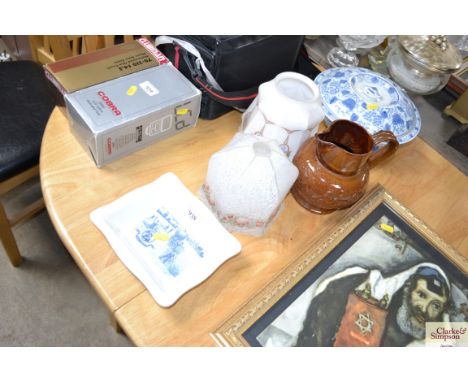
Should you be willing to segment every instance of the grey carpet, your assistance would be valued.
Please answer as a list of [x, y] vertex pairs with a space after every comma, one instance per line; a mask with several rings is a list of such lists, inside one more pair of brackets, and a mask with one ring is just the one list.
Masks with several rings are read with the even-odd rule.
[[[132, 346], [126, 335], [116, 333], [110, 325], [107, 308], [87, 281], [60, 240], [45, 210], [34, 218], [14, 230], [20, 250], [25, 260], [18, 269], [11, 266], [3, 248], [0, 243], [0, 346]], [[26, 183], [19, 191], [11, 192], [2, 199], [6, 203], [7, 212], [13, 212], [26, 202], [40, 195], [40, 187], [38, 179]]]

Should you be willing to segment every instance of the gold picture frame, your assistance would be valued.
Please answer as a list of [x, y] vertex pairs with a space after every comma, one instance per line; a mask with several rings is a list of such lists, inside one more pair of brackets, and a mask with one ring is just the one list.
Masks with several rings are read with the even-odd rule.
[[[360, 255], [353, 255], [353, 248], [359, 248], [366, 244], [366, 237], [370, 235], [378, 235], [379, 240], [383, 240], [385, 245], [393, 245], [388, 253], [399, 250], [403, 253], [401, 258], [386, 260], [388, 269], [404, 269], [399, 274], [410, 274], [409, 269], [414, 269], [414, 273], [433, 272], [436, 285], [442, 277], [439, 273], [443, 274], [450, 290], [450, 299], [455, 298], [451, 295], [457, 292], [458, 300], [451, 305], [450, 317], [463, 317], [468, 322], [468, 306], [459, 294], [460, 289], [468, 302], [468, 260], [440, 238], [435, 232], [387, 192], [382, 186], [378, 185], [350, 210], [339, 225], [331, 230], [308, 249], [260, 292], [242, 307], [211, 335], [219, 346], [267, 346], [269, 341], [279, 341], [280, 346], [309, 346], [302, 344], [306, 325], [306, 320], [312, 310], [312, 302], [309, 303], [306, 314], [305, 308], [296, 310], [306, 317], [302, 324], [302, 330], [296, 336], [295, 343], [289, 343], [282, 337], [294, 339], [293, 335], [280, 333], [281, 336], [259, 339], [267, 331], [273, 332], [278, 329], [272, 323], [279, 319], [309, 290], [315, 288], [315, 294], [320, 287], [319, 281], [330, 286], [334, 276], [325, 275], [334, 267], [344, 274], [351, 269], [363, 268], [363, 263], [372, 262], [384, 272], [385, 266], [377, 263], [385, 257], [357, 259]], [[378, 340], [389, 346], [405, 346], [398, 343], [392, 345], [392, 339], [382, 338]], [[348, 264], [360, 260], [359, 266], [350, 266], [345, 269], [339, 262]], [[342, 335], [336, 332], [332, 338], [337, 346], [355, 346], [338, 344], [336, 339]], [[389, 329], [381, 328], [380, 335], [386, 336]], [[368, 346], [379, 346], [370, 341]], [[331, 343], [311, 346], [329, 346]], [[444, 269], [440, 273], [433, 269]], [[345, 311], [348, 312], [349, 299]], [[344, 318], [339, 327], [340, 333]], [[289, 326], [300, 326], [296, 323]], [[333, 317], [327, 317], [331, 322]], [[352, 291], [357, 294], [358, 289]], [[445, 317], [449, 314], [444, 312]]]

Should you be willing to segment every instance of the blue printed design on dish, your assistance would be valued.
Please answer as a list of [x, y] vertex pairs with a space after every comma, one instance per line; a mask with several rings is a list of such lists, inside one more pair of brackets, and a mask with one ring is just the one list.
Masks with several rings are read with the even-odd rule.
[[353, 99], [349, 98], [342, 101], [343, 105], [345, 105], [350, 111], [353, 110], [356, 104], [356, 101]]
[[404, 121], [399, 114], [395, 113], [392, 117], [392, 123], [395, 125], [401, 125], [405, 124]]
[[204, 258], [204, 250], [201, 245], [190, 236], [187, 232], [179, 223], [175, 217], [167, 211], [162, 209], [157, 209], [156, 213], [148, 218], [143, 220], [140, 225], [136, 228], [136, 238], [139, 243], [145, 247], [153, 249], [156, 254], [157, 259], [171, 276], [176, 277], [182, 272], [187, 261], [186, 256], [192, 256], [196, 255], [200, 258]]
[[320, 89], [326, 121], [332, 121], [336, 119], [347, 119], [356, 121], [366, 128], [369, 132], [373, 134], [381, 130], [385, 130], [393, 132], [400, 143], [405, 143], [416, 137], [421, 128], [421, 120], [417, 109], [413, 102], [404, 91], [392, 81], [379, 74], [364, 68], [333, 68], [320, 73], [314, 81]]

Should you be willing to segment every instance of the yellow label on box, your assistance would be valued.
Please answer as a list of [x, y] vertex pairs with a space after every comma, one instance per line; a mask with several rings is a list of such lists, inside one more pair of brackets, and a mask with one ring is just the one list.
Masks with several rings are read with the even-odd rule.
[[132, 96], [137, 92], [138, 88], [136, 85], [131, 86], [129, 89], [128, 89], [126, 94], [130, 96]]
[[189, 111], [189, 109], [183, 108], [182, 109], [178, 109], [176, 113], [178, 115], [184, 115], [188, 113]]

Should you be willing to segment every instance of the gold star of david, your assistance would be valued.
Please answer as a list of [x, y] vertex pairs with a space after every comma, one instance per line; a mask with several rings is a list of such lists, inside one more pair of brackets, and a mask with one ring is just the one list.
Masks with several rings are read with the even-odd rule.
[[356, 325], [360, 330], [362, 334], [371, 333], [372, 329], [375, 324], [375, 323], [371, 318], [369, 312], [364, 312], [366, 313], [359, 313], [358, 318], [355, 322]]

